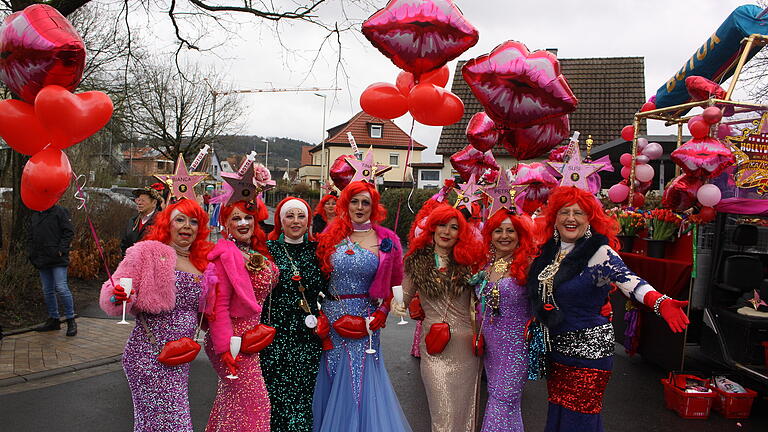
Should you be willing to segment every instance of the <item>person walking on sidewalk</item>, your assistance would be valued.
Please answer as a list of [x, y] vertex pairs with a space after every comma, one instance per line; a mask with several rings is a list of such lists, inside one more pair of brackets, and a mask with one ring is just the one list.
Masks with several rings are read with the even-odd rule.
[[77, 332], [75, 317], [73, 297], [68, 287], [67, 278], [67, 271], [69, 263], [69, 253], [74, 232], [69, 213], [66, 209], [58, 205], [43, 211], [34, 211], [30, 219], [30, 224], [27, 231], [27, 246], [29, 259], [40, 275], [44, 297], [47, 308], [48, 318], [45, 323], [35, 328], [36, 331], [51, 331], [60, 329], [60, 317], [57, 296], [63, 304], [67, 325], [66, 336], [75, 336]]

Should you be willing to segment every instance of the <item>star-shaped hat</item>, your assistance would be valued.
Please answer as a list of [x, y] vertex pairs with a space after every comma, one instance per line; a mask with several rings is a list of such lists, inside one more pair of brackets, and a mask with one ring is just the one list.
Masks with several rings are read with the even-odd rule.
[[393, 168], [390, 166], [374, 163], [373, 158], [373, 153], [372, 149], [369, 149], [362, 161], [354, 158], [350, 158], [345, 161], [355, 170], [355, 173], [350, 181], [350, 182], [359, 181], [366, 181], [371, 183], [375, 183], [375, 177], [381, 176]]
[[228, 205], [242, 200], [248, 202], [255, 200], [258, 194], [256, 186], [253, 181], [254, 177], [254, 168], [253, 164], [249, 164], [248, 168], [242, 176], [237, 173], [233, 173], [221, 172], [222, 177], [232, 189], [232, 193], [226, 203]]
[[565, 162], [556, 162], [548, 161], [546, 162], [562, 176], [560, 183], [561, 186], [574, 186], [584, 190], [589, 191], [587, 178], [604, 167], [604, 163], [583, 162], [577, 140], [571, 143], [567, 151], [570, 156]]
[[153, 176], [162, 182], [170, 189], [171, 197], [177, 199], [186, 198], [196, 200], [196, 196], [193, 188], [209, 175], [205, 173], [195, 172], [189, 173], [182, 154], [180, 153], [177, 160], [174, 174], [157, 174]]
[[517, 211], [514, 201], [516, 195], [527, 187], [527, 185], [514, 185], [512, 176], [508, 170], [503, 170], [495, 186], [487, 186], [484, 190], [491, 200], [490, 209], [488, 215], [490, 219], [498, 210], [505, 209], [513, 212]]
[[477, 183], [476, 174], [472, 173], [468, 181], [456, 189], [457, 195], [457, 200], [453, 207], [466, 207], [471, 213], [472, 209], [472, 203], [481, 199], [482, 197], [477, 193], [482, 191], [482, 187]]

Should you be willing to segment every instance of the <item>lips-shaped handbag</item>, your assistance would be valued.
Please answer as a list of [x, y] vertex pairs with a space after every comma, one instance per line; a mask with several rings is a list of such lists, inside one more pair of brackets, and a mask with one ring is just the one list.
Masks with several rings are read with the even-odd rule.
[[425, 314], [421, 304], [418, 294], [413, 297], [409, 304], [409, 314], [412, 319], [421, 321], [425, 318]]
[[158, 361], [168, 366], [176, 366], [181, 364], [190, 362], [195, 359], [201, 348], [200, 344], [188, 337], [183, 337], [177, 340], [168, 341], [163, 347], [157, 358]]
[[276, 328], [260, 323], [251, 329], [245, 332], [242, 337], [242, 342], [240, 352], [247, 354], [253, 354], [257, 353], [267, 346], [273, 341], [276, 334]]
[[447, 345], [451, 338], [450, 327], [448, 323], [442, 322], [432, 324], [425, 338], [425, 343], [427, 348], [427, 352], [431, 355], [435, 355], [441, 353]]
[[368, 335], [366, 322], [364, 318], [359, 316], [345, 314], [343, 315], [333, 323], [333, 327], [340, 336], [351, 339], [360, 339], [365, 337]]

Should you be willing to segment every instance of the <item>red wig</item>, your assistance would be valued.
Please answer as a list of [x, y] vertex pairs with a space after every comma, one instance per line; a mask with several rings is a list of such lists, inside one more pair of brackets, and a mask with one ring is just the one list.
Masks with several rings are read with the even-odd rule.
[[201, 272], [206, 269], [208, 262], [207, 255], [213, 246], [208, 240], [209, 232], [207, 213], [202, 209], [198, 203], [190, 199], [182, 199], [175, 203], [167, 205], [165, 209], [156, 216], [155, 221], [150, 232], [144, 240], [155, 240], [167, 244], [171, 244], [170, 227], [170, 222], [172, 211], [177, 210], [187, 216], [198, 220], [198, 230], [195, 238], [190, 247], [190, 262]]
[[447, 204], [441, 203], [440, 205], [433, 208], [428, 217], [425, 223], [421, 224], [422, 231], [409, 245], [409, 250], [406, 257], [425, 247], [434, 244], [434, 237], [435, 231], [438, 225], [447, 224], [452, 218], [456, 218], [459, 226], [458, 240], [452, 250], [452, 260], [461, 265], [475, 266], [482, 255], [482, 246], [472, 232], [471, 228], [459, 210], [456, 209]]
[[553, 189], [546, 205], [541, 214], [536, 220], [539, 244], [543, 244], [553, 237], [554, 230], [557, 214], [562, 208], [576, 204], [586, 213], [592, 232], [604, 235], [608, 240], [609, 246], [617, 251], [620, 247], [620, 243], [616, 236], [619, 231], [618, 222], [613, 218], [605, 214], [601, 204], [591, 193], [572, 186], [562, 186]]
[[358, 194], [365, 193], [369, 193], [371, 197], [371, 210], [370, 221], [374, 224], [378, 224], [386, 218], [386, 209], [380, 205], [380, 195], [373, 185], [367, 182], [361, 181], [357, 181], [349, 184], [343, 191], [336, 204], [336, 213], [337, 217], [332, 220], [330, 224], [323, 233], [318, 235], [319, 245], [318, 243], [317, 254], [320, 261], [322, 270], [328, 275], [333, 271], [333, 267], [331, 263], [331, 257], [336, 250], [336, 245], [340, 243], [343, 239], [352, 233], [352, 224], [348, 210], [352, 197]]
[[[307, 212], [307, 234], [309, 234], [311, 226], [312, 218], [312, 213], [311, 208], [308, 203], [304, 200], [300, 198], [290, 196], [286, 196], [277, 206], [275, 210], [274, 217], [274, 229], [269, 233], [268, 240], [278, 240], [281, 234], [283, 234], [282, 228], [282, 224], [280, 214], [282, 208], [285, 203], [291, 200], [297, 200], [304, 204], [306, 208]], [[310, 236], [310, 240], [312, 239]]]
[[314, 210], [315, 213], [320, 215], [324, 221], [328, 222], [326, 213], [324, 207], [327, 202], [331, 200], [338, 201], [338, 196], [330, 194], [325, 194], [321, 199], [317, 205]]
[[492, 237], [492, 233], [508, 218], [509, 218], [517, 235], [518, 240], [518, 244], [512, 255], [512, 260], [509, 270], [509, 276], [515, 278], [520, 285], [526, 284], [528, 268], [536, 252], [533, 221], [526, 215], [518, 215], [502, 210], [495, 213], [485, 224], [482, 231], [483, 239], [483, 243], [487, 249], [486, 252], [489, 260], [494, 259], [491, 253]]
[[417, 236], [416, 233], [418, 227], [420, 233], [424, 230], [424, 226], [427, 220], [433, 209], [443, 204], [443, 203], [432, 199], [428, 199], [422, 206], [416, 214], [413, 222], [409, 231], [408, 239], [408, 243], [411, 244]]
[[262, 201], [257, 199], [255, 206], [242, 200], [236, 202], [222, 207], [220, 215], [220, 221], [224, 221], [225, 233], [226, 231], [226, 226], [235, 209], [254, 217], [254, 229], [251, 238], [250, 247], [254, 250], [267, 257], [270, 257], [266, 244], [267, 236], [261, 228], [259, 222], [267, 219], [269, 215], [266, 206]]

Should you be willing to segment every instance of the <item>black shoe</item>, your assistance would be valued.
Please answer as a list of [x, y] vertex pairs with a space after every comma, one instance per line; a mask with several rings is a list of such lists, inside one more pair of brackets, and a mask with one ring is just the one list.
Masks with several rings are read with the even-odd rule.
[[46, 322], [39, 326], [34, 328], [33, 330], [39, 332], [43, 332], [56, 330], [60, 330], [61, 326], [59, 319], [48, 318]]
[[66, 336], [75, 336], [77, 333], [77, 325], [74, 318], [71, 318], [66, 320], [67, 326]]

